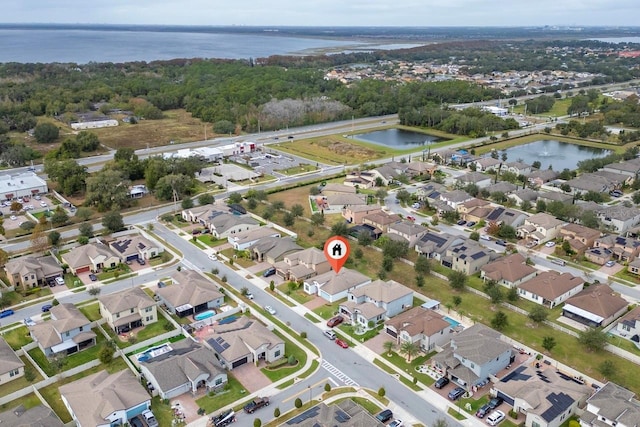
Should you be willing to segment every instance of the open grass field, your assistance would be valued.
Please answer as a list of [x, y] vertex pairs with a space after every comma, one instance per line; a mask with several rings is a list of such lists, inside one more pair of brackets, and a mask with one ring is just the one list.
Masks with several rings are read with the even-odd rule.
[[[121, 123], [116, 127], [91, 130], [98, 136], [103, 145], [115, 149], [126, 147], [136, 149], [169, 145], [172, 140], [176, 144], [204, 139], [205, 125], [200, 119], [194, 118], [186, 110], [178, 109], [163, 112], [165, 118], [158, 120], [144, 120], [136, 124]], [[211, 124], [207, 124], [207, 138], [212, 138], [216, 136], [212, 130]]]

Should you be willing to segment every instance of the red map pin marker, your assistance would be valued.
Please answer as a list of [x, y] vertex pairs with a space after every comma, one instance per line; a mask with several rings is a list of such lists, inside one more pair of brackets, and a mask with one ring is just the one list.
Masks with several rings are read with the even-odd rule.
[[339, 236], [333, 236], [326, 241], [324, 247], [324, 253], [326, 258], [337, 274], [346, 262], [348, 258], [350, 251], [348, 240], [346, 238]]

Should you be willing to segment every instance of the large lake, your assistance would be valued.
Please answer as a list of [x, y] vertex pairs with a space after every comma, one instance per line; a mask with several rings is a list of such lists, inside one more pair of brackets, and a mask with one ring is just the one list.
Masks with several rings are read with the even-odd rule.
[[446, 140], [446, 139], [426, 134], [394, 128], [395, 129], [389, 129], [354, 135], [354, 138], [367, 142], [379, 145], [400, 149], [414, 148], [420, 145], [426, 145]]
[[538, 141], [506, 149], [508, 158], [507, 161], [514, 161], [521, 159], [526, 163], [531, 164], [535, 161], [541, 161], [541, 169], [547, 169], [551, 164], [554, 171], [561, 171], [566, 168], [572, 170], [577, 168], [577, 163], [582, 160], [603, 157], [611, 153], [609, 150], [566, 143], [555, 140], [541, 140]]

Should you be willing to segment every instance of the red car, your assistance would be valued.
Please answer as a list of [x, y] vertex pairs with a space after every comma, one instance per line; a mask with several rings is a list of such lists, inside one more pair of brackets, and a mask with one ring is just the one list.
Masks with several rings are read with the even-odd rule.
[[336, 316], [327, 321], [327, 326], [332, 328], [342, 323], [344, 319], [343, 318], [342, 316]]
[[416, 218], [412, 216], [407, 216], [407, 219], [411, 221], [416, 221]]
[[349, 344], [346, 342], [340, 339], [336, 339], [335, 342], [336, 344], [345, 349], [349, 347]]

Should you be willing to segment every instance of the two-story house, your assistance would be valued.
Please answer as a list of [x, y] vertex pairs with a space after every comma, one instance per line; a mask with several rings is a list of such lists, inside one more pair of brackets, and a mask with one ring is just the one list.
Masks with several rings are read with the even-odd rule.
[[511, 345], [501, 340], [501, 334], [481, 324], [477, 323], [454, 336], [447, 347], [441, 352], [433, 356], [431, 360], [433, 367], [454, 382], [467, 390], [493, 376], [510, 364], [514, 357]]
[[218, 239], [226, 239], [228, 236], [254, 229], [260, 228], [260, 223], [256, 220], [249, 216], [243, 215], [236, 215], [226, 212], [216, 211], [211, 213], [206, 220], [206, 224], [213, 236]]
[[395, 237], [400, 238], [408, 243], [410, 247], [414, 246], [417, 240], [425, 234], [429, 230], [425, 226], [408, 221], [400, 221], [393, 224], [389, 225], [387, 231], [387, 235], [391, 238]]
[[135, 287], [118, 292], [98, 297], [100, 312], [102, 316], [106, 319], [107, 323], [116, 334], [124, 333], [139, 327], [146, 326], [157, 321], [158, 317], [156, 302], [150, 297], [139, 287]]
[[285, 256], [299, 251], [303, 249], [300, 245], [297, 244], [294, 238], [290, 237], [285, 237], [281, 238], [277, 237], [265, 237], [260, 239], [247, 248], [251, 255], [252, 259], [258, 262], [263, 262], [265, 261], [274, 266], [278, 262], [283, 260]]
[[470, 162], [469, 163], [469, 167], [474, 168], [479, 172], [493, 172], [498, 169], [502, 162], [500, 159], [495, 159], [491, 157], [483, 157]]
[[412, 306], [413, 300], [413, 291], [407, 287], [393, 280], [384, 281], [380, 280], [376, 280], [368, 284], [348, 291], [347, 294], [347, 301], [339, 305], [339, 312], [349, 318], [352, 324], [358, 324], [366, 327], [371, 323], [376, 324], [380, 321], [394, 316]]
[[163, 287], [156, 290], [156, 294], [161, 302], [165, 304], [168, 310], [179, 317], [184, 317], [196, 314], [210, 309], [214, 309], [222, 305], [224, 301], [224, 295], [218, 290], [217, 286], [193, 270], [183, 270], [177, 272], [172, 275], [172, 285]]
[[525, 219], [524, 224], [516, 229], [516, 231], [519, 238], [535, 242], [536, 244], [540, 244], [556, 238], [564, 224], [564, 222], [557, 219], [553, 216], [546, 213], [537, 213]]
[[331, 266], [328, 261], [323, 252], [315, 247], [311, 247], [303, 250], [286, 255], [282, 261], [278, 262], [274, 265], [277, 274], [285, 280], [298, 281], [302, 281], [319, 274], [323, 274], [331, 270]]
[[608, 206], [596, 212], [597, 217], [599, 218], [603, 225], [620, 234], [624, 234], [628, 230], [636, 225], [640, 222], [640, 210], [635, 207], [629, 207], [620, 204], [616, 205]]
[[271, 227], [266, 226], [234, 234], [228, 236], [227, 239], [228, 243], [231, 244], [234, 250], [241, 251], [248, 249], [252, 245], [261, 239], [266, 237], [277, 238], [281, 238], [281, 232]]
[[39, 323], [33, 326], [29, 327], [31, 336], [46, 356], [49, 357], [60, 354], [65, 355], [69, 355], [93, 346], [96, 344], [96, 335], [91, 328], [91, 322], [80, 311], [75, 305], [68, 303], [63, 303], [51, 308], [51, 320]]
[[620, 336], [622, 336], [637, 343], [640, 339], [640, 306], [636, 306], [619, 319], [616, 324], [616, 329]]
[[110, 374], [105, 370], [99, 372], [60, 386], [59, 390], [62, 401], [78, 427], [108, 427], [125, 425], [130, 419], [139, 415], [150, 407], [151, 397], [143, 387], [137, 377], [127, 368], [118, 372]]
[[481, 267], [491, 261], [496, 254], [471, 240], [467, 240], [465, 243], [458, 245], [452, 245], [447, 250], [445, 259], [443, 259], [443, 265], [447, 265], [445, 261], [451, 262], [450, 268], [457, 271], [461, 271], [469, 275], [479, 272]]
[[601, 231], [573, 223], [569, 223], [560, 229], [560, 236], [564, 241], [568, 241], [572, 249], [573, 250], [578, 253], [582, 253], [589, 248], [593, 246], [596, 240], [601, 234]]
[[13, 259], [7, 262], [4, 267], [8, 279], [11, 285], [17, 288], [29, 289], [44, 285], [62, 276], [63, 270], [53, 255], [49, 255], [41, 257], [36, 257], [26, 256]]
[[415, 307], [401, 313], [385, 322], [385, 332], [395, 339], [396, 344], [400, 345], [405, 342], [418, 343], [422, 351], [426, 353], [433, 351], [437, 347], [441, 347], [448, 343], [452, 334], [451, 324], [444, 319], [442, 315], [432, 310], [422, 307]]
[[418, 240], [415, 245], [415, 251], [419, 254], [431, 259], [435, 259], [440, 262], [444, 258], [449, 247], [463, 243], [464, 239], [460, 236], [446, 233], [438, 233], [431, 231], [429, 231], [422, 236]]
[[365, 285], [372, 281], [369, 277], [357, 271], [342, 267], [338, 273], [332, 270], [317, 276], [312, 277], [304, 281], [303, 288], [306, 293], [312, 295], [317, 295], [331, 303], [347, 297], [348, 291]]
[[485, 218], [486, 222], [489, 226], [494, 225], [507, 225], [515, 228], [523, 224], [528, 217], [528, 215], [520, 211], [499, 206], [493, 209]]
[[9, 382], [23, 376], [25, 365], [5, 340], [4, 338], [0, 337], [0, 387]]
[[77, 274], [87, 272], [97, 272], [104, 268], [111, 268], [115, 267], [122, 261], [108, 246], [101, 243], [88, 243], [88, 244], [73, 248], [68, 252], [61, 255], [62, 261], [68, 265], [72, 273]]
[[552, 270], [550, 271], [545, 271], [519, 285], [518, 293], [523, 298], [547, 307], [551, 309], [582, 291], [584, 286], [584, 280], [580, 277], [574, 276], [570, 273], [561, 273]]
[[242, 365], [248, 363], [258, 364], [260, 360], [271, 363], [285, 356], [285, 344], [283, 340], [255, 319], [242, 316], [241, 318], [231, 323], [215, 326], [213, 336], [205, 341], [214, 350], [216, 359], [220, 361], [223, 367], [229, 371]]
[[490, 280], [509, 288], [517, 287], [522, 283], [536, 276], [537, 271], [534, 267], [527, 265], [525, 257], [519, 253], [515, 253], [499, 258], [481, 267], [481, 278], [486, 281]]
[[171, 350], [159, 356], [140, 362], [140, 369], [145, 378], [151, 383], [162, 399], [170, 399], [185, 393], [190, 393], [194, 395], [199, 391], [204, 390], [208, 392], [218, 390], [224, 387], [228, 383], [227, 373], [220, 365], [213, 352], [209, 347], [195, 342], [190, 339], [185, 339], [171, 344]]
[[611, 258], [620, 262], [627, 262], [637, 257], [640, 253], [640, 240], [616, 235], [606, 235], [596, 239], [594, 243], [594, 248], [603, 249], [609, 249], [604, 253], [611, 256]]
[[608, 382], [587, 400], [587, 405], [585, 410], [580, 417], [580, 427], [598, 427], [605, 426], [628, 427], [636, 427], [640, 418], [640, 403], [636, 398], [634, 393], [612, 382]]
[[388, 231], [388, 227], [393, 224], [402, 220], [400, 216], [396, 214], [390, 214], [383, 211], [378, 211], [380, 212], [372, 213], [362, 217], [362, 223], [368, 225], [369, 225], [379, 229], [385, 233]]
[[439, 199], [454, 210], [457, 210], [458, 206], [474, 198], [464, 191], [460, 190], [453, 190], [439, 195]]
[[377, 214], [382, 212], [380, 205], [376, 204], [371, 205], [353, 205], [345, 206], [342, 210], [342, 217], [347, 221], [352, 224], [362, 224], [364, 217], [373, 214]]
[[455, 178], [456, 185], [462, 188], [466, 187], [468, 185], [472, 184], [482, 189], [487, 187], [492, 184], [493, 177], [484, 173], [471, 171], [459, 176]]

